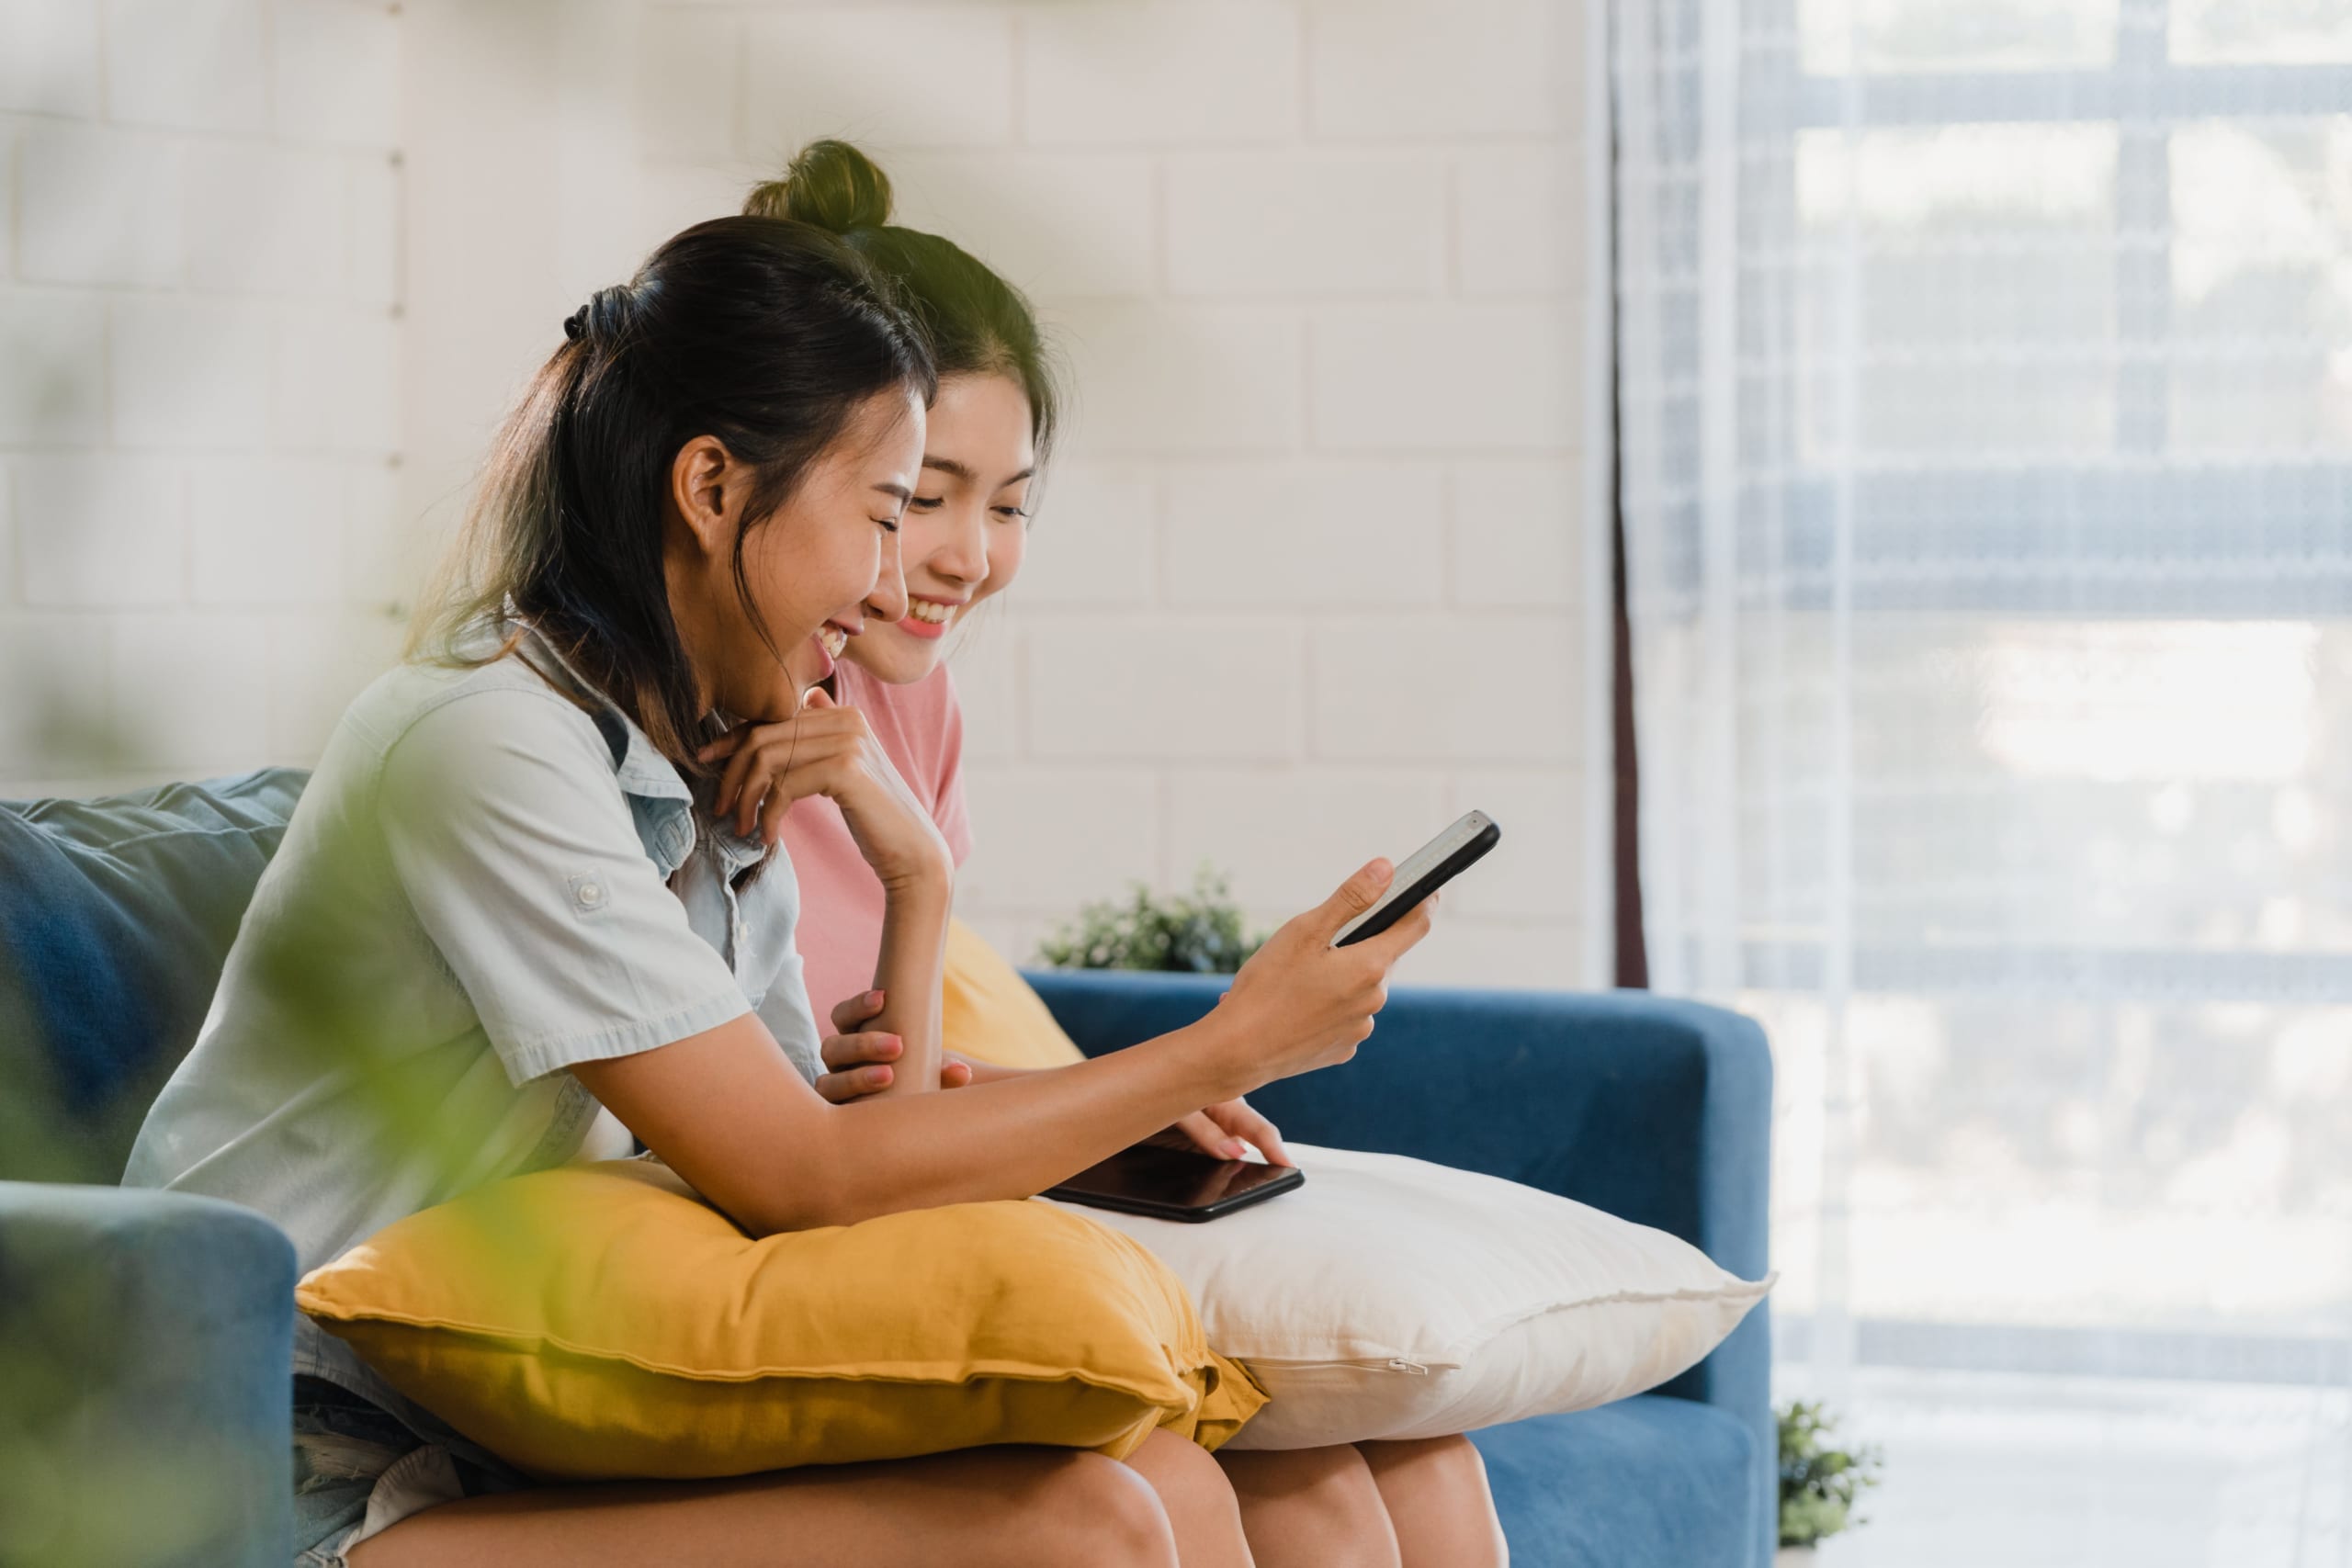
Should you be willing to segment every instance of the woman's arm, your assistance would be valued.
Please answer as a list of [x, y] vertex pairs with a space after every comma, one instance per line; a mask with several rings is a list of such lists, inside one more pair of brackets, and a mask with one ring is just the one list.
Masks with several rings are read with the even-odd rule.
[[1329, 939], [1385, 888], [1392, 868], [1375, 861], [1317, 908], [1284, 925], [1240, 973], [1220, 1006], [1194, 1025], [1102, 1058], [937, 1094], [865, 1097], [849, 1105], [830, 1105], [794, 1070], [755, 1014], [650, 1051], [573, 1066], [574, 1075], [645, 1144], [753, 1235], [848, 1223], [908, 1209], [1032, 1195], [1201, 1108], [1242, 1095], [1261, 1083], [1351, 1058], [1383, 1002], [1388, 967], [1429, 929], [1426, 906], [1374, 940], [1334, 950]]
[[829, 1106], [799, 1077], [755, 1015], [652, 1051], [575, 1066], [574, 1075], [647, 1145], [752, 1235], [849, 1224], [885, 1213], [951, 1203], [1030, 1196], [1171, 1122], [1200, 1096], [1213, 1098], [1232, 1071], [1231, 1050], [1208, 1038], [1170, 1038], [1081, 1066], [937, 1095], [870, 1096], [850, 1106]]
[[790, 720], [745, 726], [703, 750], [704, 761], [727, 760], [713, 804], [717, 814], [736, 816], [739, 834], [758, 831], [771, 846], [780, 842], [784, 816], [795, 799], [822, 794], [837, 805], [854, 840], [884, 887], [885, 914], [873, 986], [884, 993], [883, 1008], [861, 1027], [899, 1037], [904, 1052], [885, 1094], [921, 1093], [940, 1087], [942, 975], [953, 892], [954, 861], [944, 839], [856, 709], [841, 707], [820, 690], [809, 692], [802, 712]]
[[943, 1058], [942, 1017], [944, 952], [953, 897], [952, 881], [942, 878], [888, 891], [873, 987], [884, 994], [883, 1010], [865, 1029], [894, 1033], [902, 1043], [890, 1083], [876, 1092], [886, 1094], [919, 1093], [939, 1089]]
[[[1220, 1158], [1241, 1158], [1252, 1144], [1274, 1164], [1292, 1164], [1276, 1127], [1240, 1097], [1202, 1107], [1168, 1128], [1165, 1140], [1172, 1146], [1189, 1148]], [[822, 1060], [829, 1070], [817, 1080], [817, 1092], [830, 1102], [842, 1105], [878, 1091], [889, 1082], [901, 1049], [891, 1035], [843, 1032], [823, 1042]], [[942, 1088], [1018, 1078], [1030, 1073], [1061, 1070], [1059, 1066], [1041, 1068], [1013, 1068], [981, 1062], [943, 1050]], [[849, 1032], [862, 1012], [852, 1001], [836, 1010], [836, 1026]]]

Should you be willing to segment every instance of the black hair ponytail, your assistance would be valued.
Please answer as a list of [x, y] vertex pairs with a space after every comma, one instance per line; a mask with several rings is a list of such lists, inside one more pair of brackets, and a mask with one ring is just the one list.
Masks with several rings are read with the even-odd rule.
[[462, 629], [514, 608], [644, 731], [667, 758], [692, 774], [706, 725], [696, 681], [671, 613], [663, 558], [663, 499], [676, 454], [692, 438], [715, 435], [756, 475], [734, 548], [734, 579], [746, 613], [766, 638], [743, 571], [743, 536], [772, 515], [868, 399], [898, 390], [929, 402], [937, 384], [925, 338], [887, 278], [828, 228], [780, 217], [741, 216], [698, 224], [661, 245], [629, 283], [602, 289], [563, 322], [565, 341], [537, 373], [497, 437], [463, 540], [412, 647], [456, 660]]

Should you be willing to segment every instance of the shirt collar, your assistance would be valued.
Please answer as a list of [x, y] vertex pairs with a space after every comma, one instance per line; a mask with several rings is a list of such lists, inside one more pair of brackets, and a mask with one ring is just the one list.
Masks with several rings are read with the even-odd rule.
[[[618, 784], [627, 794], [645, 798], [674, 802], [690, 812], [695, 801], [694, 788], [635, 722], [562, 657], [547, 637], [510, 611], [509, 625], [519, 629], [528, 662], [544, 677], [561, 682], [586, 708], [608, 747]], [[730, 875], [767, 857], [770, 850], [761, 838], [738, 836], [729, 822], [707, 816], [703, 834], [718, 852]]]
[[565, 660], [548, 638], [526, 623], [516, 621], [527, 661], [544, 676], [560, 683], [585, 706], [609, 748], [617, 782], [629, 794], [692, 803], [693, 792], [686, 781], [634, 721]]
[[[614, 704], [576, 679], [576, 674], [564, 665], [563, 673], [575, 677], [570, 682], [592, 705], [590, 715], [608, 748], [617, 779], [626, 793], [645, 797], [692, 802], [692, 786], [654, 747], [648, 737]], [[543, 646], [545, 656], [560, 663], [560, 656]]]

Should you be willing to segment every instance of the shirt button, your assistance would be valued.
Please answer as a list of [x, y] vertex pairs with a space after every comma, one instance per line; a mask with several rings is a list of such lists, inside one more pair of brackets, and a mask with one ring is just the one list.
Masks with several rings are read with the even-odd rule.
[[739, 948], [747, 944], [750, 938], [750, 928], [747, 921], [739, 919], [734, 927], [734, 940]]
[[600, 883], [591, 881], [582, 883], [578, 889], [578, 897], [582, 905], [589, 908], [594, 908], [601, 905], [605, 896]]

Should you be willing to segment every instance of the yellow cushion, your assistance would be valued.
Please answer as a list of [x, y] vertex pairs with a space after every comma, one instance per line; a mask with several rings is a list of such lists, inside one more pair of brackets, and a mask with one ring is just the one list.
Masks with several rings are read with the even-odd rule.
[[1248, 1372], [1209, 1350], [1185, 1288], [1145, 1249], [1115, 1232], [1036, 1201], [985, 1202], [901, 1213], [851, 1225], [751, 1239], [665, 1168], [642, 1159], [567, 1167], [508, 1180], [399, 1222], [300, 1281], [297, 1303], [399, 1389], [510, 1461], [549, 1480], [716, 1477], [806, 1464], [908, 1457], [995, 1442], [1081, 1447], [1123, 1459], [1160, 1426], [1215, 1449], [1265, 1403]]
[[945, 1047], [973, 1059], [1005, 1067], [1037, 1068], [1065, 1066], [1085, 1059], [1038, 996], [1017, 971], [962, 921], [951, 920], [946, 945], [943, 993], [943, 1042]]

